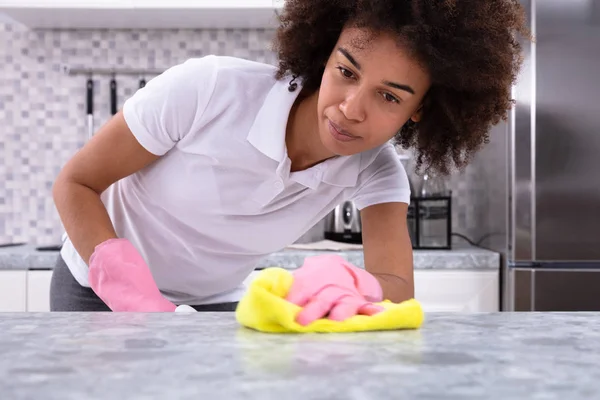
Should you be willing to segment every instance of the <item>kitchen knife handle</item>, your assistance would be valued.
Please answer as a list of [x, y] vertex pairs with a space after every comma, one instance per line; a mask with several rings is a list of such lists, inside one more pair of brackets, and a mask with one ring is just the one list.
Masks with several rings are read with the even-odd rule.
[[92, 115], [93, 113], [93, 93], [94, 85], [93, 80], [91, 77], [87, 80], [86, 87], [86, 111], [87, 115]]
[[117, 113], [117, 84], [116, 79], [113, 75], [113, 77], [110, 82], [110, 100], [111, 114], [114, 115]]
[[94, 131], [93, 103], [93, 94], [94, 86], [93, 77], [90, 75], [87, 81], [86, 86], [86, 98], [87, 102], [86, 103], [88, 135], [88, 139], [92, 138]]

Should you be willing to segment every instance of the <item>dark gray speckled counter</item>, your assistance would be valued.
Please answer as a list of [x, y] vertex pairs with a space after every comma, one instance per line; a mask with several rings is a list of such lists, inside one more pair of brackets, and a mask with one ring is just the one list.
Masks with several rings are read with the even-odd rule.
[[[459, 243], [451, 250], [414, 250], [414, 269], [450, 269], [473, 270], [497, 270], [500, 266], [500, 253]], [[27, 245], [18, 247], [0, 248], [0, 270], [20, 270], [53, 269], [59, 252], [55, 251], [36, 251], [34, 245]], [[288, 269], [294, 269], [301, 265], [305, 257], [326, 253], [322, 251], [315, 251], [287, 249], [268, 256], [258, 263], [257, 268], [263, 268], [277, 266]], [[340, 254], [359, 267], [364, 267], [363, 250], [349, 250], [351, 251], [327, 252]]]
[[600, 399], [600, 313], [554, 313], [428, 314], [421, 330], [351, 334], [283, 335], [264, 334], [239, 327], [232, 313], [154, 314], [81, 313], [0, 314], [0, 391], [2, 398], [12, 400], [33, 399], [58, 400], [81, 399], [246, 399], [344, 399], [439, 399], [443, 400], [492, 399]]

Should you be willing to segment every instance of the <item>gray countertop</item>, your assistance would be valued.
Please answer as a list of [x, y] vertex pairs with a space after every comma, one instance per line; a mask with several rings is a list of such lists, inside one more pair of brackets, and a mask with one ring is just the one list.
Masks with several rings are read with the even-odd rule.
[[[414, 269], [445, 269], [478, 270], [494, 270], [500, 267], [500, 254], [495, 252], [461, 243], [456, 243], [452, 250], [414, 250]], [[0, 248], [0, 270], [21, 270], [52, 269], [59, 253], [55, 251], [36, 251], [34, 244], [16, 247]], [[316, 251], [287, 249], [280, 252], [274, 253], [259, 262], [257, 269], [275, 266], [291, 269], [296, 268], [302, 264], [305, 257], [323, 253], [323, 251]], [[333, 252], [342, 255], [350, 262], [360, 267], [364, 267], [363, 250], [351, 250], [349, 251]]]
[[461, 399], [600, 399], [600, 369], [597, 364], [600, 351], [600, 313], [530, 313], [428, 314], [421, 330], [343, 334], [265, 334], [240, 327], [231, 313], [167, 313], [159, 314], [91, 313], [0, 313], [0, 389], [3, 398], [14, 400], [42, 398], [46, 400], [93, 399], [304, 399], [308, 400], [353, 399]]

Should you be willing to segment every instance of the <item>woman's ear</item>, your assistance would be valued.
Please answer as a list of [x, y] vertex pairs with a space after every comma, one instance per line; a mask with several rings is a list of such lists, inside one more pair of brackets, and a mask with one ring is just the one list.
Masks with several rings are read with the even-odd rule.
[[421, 104], [417, 110], [411, 117], [410, 119], [414, 122], [416, 123], [420, 122], [420, 121], [422, 117], [423, 105]]

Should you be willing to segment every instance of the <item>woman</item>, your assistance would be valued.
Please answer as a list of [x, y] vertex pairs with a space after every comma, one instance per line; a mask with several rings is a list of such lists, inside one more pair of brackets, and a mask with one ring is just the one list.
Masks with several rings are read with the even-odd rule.
[[357, 313], [370, 314], [379, 311], [371, 302], [384, 298], [398, 302], [414, 297], [412, 251], [406, 223], [410, 194], [407, 177], [390, 140], [417, 151], [417, 165], [448, 173], [453, 166], [462, 167], [487, 138], [489, 128], [504, 118], [511, 105], [510, 91], [521, 63], [516, 33], [526, 33], [522, 11], [517, 0], [460, 1], [402, 0], [287, 0], [274, 45], [279, 57], [278, 67], [230, 57], [210, 56], [189, 60], [164, 72], [126, 101], [121, 112], [114, 116], [64, 167], [52, 188], [56, 205], [68, 236], [55, 269], [51, 287], [51, 310], [100, 311], [174, 311], [177, 305], [191, 305], [197, 310], [233, 310], [242, 293], [240, 285], [260, 258], [291, 244], [344, 200], [352, 199], [361, 211], [366, 272], [330, 257], [326, 267], [312, 261], [298, 270], [290, 300], [306, 308], [297, 321], [306, 324], [326, 315], [339, 321]]

